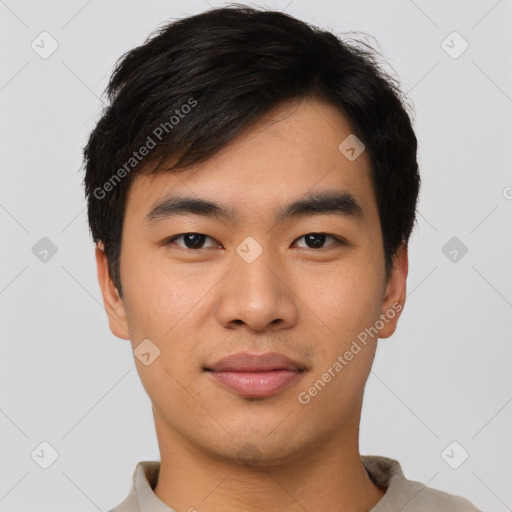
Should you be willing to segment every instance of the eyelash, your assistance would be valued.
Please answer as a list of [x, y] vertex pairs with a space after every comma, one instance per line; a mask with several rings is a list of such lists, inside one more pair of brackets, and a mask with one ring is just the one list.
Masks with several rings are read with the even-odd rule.
[[[322, 232], [312, 232], [301, 236], [294, 241], [294, 243], [304, 237], [308, 235], [325, 235], [334, 239], [336, 243], [317, 249], [306, 247], [301, 247], [301, 249], [310, 249], [314, 251], [320, 251], [325, 250], [332, 246], [347, 245], [347, 242], [341, 238], [331, 234]], [[213, 238], [208, 236], [201, 233], [191, 232], [187, 232], [172, 237], [165, 242], [165, 245], [173, 245], [174, 241], [186, 235], [201, 235], [214, 240]], [[186, 247], [178, 246], [182, 249], [190, 251], [198, 252], [206, 248], [193, 249]]]

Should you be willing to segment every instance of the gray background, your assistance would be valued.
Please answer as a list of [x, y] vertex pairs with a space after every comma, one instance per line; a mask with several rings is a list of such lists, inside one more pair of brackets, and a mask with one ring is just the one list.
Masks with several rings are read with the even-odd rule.
[[[1, 65], [0, 86], [1, 160], [0, 217], [2, 241], [0, 276], [1, 343], [0, 376], [0, 511], [105, 511], [126, 497], [137, 461], [159, 459], [149, 400], [140, 383], [129, 344], [111, 335], [101, 301], [81, 182], [81, 149], [99, 116], [100, 98], [117, 57], [144, 41], [151, 31], [168, 20], [225, 4], [211, 0], [190, 2], [69, 0], [39, 2], [0, 0]], [[419, 160], [423, 183], [417, 228], [410, 242], [410, 266], [407, 303], [394, 337], [380, 341], [376, 361], [367, 386], [361, 429], [361, 452], [398, 458], [407, 477], [451, 493], [465, 496], [485, 511], [512, 511], [512, 429], [511, 342], [512, 322], [512, 191], [511, 154], [512, 84], [512, 1], [326, 1], [287, 0], [263, 3], [335, 32], [364, 31], [375, 37], [382, 53], [397, 73], [416, 110], [414, 122], [419, 141]], [[58, 458], [47, 470], [39, 467], [50, 454], [44, 440], [58, 452]], [[39, 35], [46, 30], [59, 45], [53, 54], [43, 59], [39, 53], [51, 50], [52, 39]], [[58, 250], [44, 255], [46, 236]], [[448, 466], [460, 463], [465, 449], [470, 457], [457, 469]], [[463, 43], [454, 30], [470, 45], [462, 55]]]

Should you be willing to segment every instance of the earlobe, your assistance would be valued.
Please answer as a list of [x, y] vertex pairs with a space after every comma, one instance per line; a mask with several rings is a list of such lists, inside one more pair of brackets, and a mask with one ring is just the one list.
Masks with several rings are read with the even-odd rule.
[[381, 317], [383, 325], [382, 329], [379, 329], [379, 338], [387, 338], [391, 336], [396, 329], [398, 321], [405, 304], [406, 296], [406, 283], [408, 272], [408, 249], [406, 244], [402, 243], [395, 255], [391, 275], [387, 284], [382, 306]]
[[96, 244], [95, 252], [98, 281], [101, 289], [104, 305], [107, 315], [111, 332], [117, 337], [123, 339], [129, 340], [129, 332], [126, 319], [126, 313], [124, 304], [114, 283], [110, 275], [107, 256], [101, 241]]

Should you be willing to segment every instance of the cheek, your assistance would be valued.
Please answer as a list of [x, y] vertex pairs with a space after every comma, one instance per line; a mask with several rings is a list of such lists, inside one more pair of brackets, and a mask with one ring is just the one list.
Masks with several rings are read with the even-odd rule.
[[136, 249], [126, 242], [122, 260], [123, 289], [125, 297], [125, 305], [130, 332], [137, 337], [161, 339], [171, 329], [176, 322], [186, 314], [188, 301], [187, 296], [187, 288], [182, 281], [181, 276], [176, 272], [168, 272], [162, 262], [155, 260], [154, 252]]
[[[368, 330], [379, 318], [380, 307], [378, 286], [373, 278], [369, 278], [372, 274], [354, 266], [349, 273], [340, 272], [337, 280], [330, 279], [322, 283], [316, 280], [316, 287], [311, 290], [310, 308], [316, 314], [311, 317], [313, 335], [318, 363], [300, 390], [305, 393], [304, 400], [309, 399], [311, 403], [304, 405], [306, 413], [312, 415], [323, 414], [325, 418], [325, 429], [336, 428], [357, 403], [366, 383], [375, 355], [377, 338], [369, 337]], [[329, 410], [328, 418], [324, 413]], [[319, 290], [323, 283], [323, 291]]]
[[[132, 253], [125, 261], [127, 272], [126, 286], [124, 285], [127, 320], [134, 350], [143, 339], [149, 339], [159, 348], [160, 354], [151, 366], [146, 367], [137, 361], [138, 370], [142, 381], [147, 389], [154, 387], [157, 394], [159, 383], [167, 382], [169, 386], [173, 386], [172, 374], [181, 382], [190, 374], [197, 371], [197, 363], [196, 345], [201, 340], [194, 322], [198, 315], [204, 315], [207, 304], [204, 297], [206, 286], [199, 286], [177, 267], [171, 273], [162, 263], [140, 253], [136, 254]], [[179, 394], [179, 385], [175, 391]]]
[[[360, 401], [371, 368], [375, 353], [375, 344], [369, 344], [344, 365], [334, 358], [330, 359], [323, 368], [319, 370], [306, 381], [299, 397], [305, 414], [310, 417], [312, 422], [318, 422], [318, 417], [322, 416], [322, 428], [326, 430], [336, 429], [353, 413], [353, 409]], [[334, 363], [338, 362], [338, 366]]]
[[355, 258], [351, 262], [344, 261], [327, 269], [324, 274], [318, 273], [313, 278], [309, 278], [302, 286], [301, 296], [306, 298], [305, 302], [313, 314], [313, 320], [331, 329], [331, 337], [336, 334], [341, 341], [357, 334], [371, 323], [378, 319], [380, 311], [380, 304], [381, 286], [374, 269], [368, 264], [363, 263], [363, 258]]

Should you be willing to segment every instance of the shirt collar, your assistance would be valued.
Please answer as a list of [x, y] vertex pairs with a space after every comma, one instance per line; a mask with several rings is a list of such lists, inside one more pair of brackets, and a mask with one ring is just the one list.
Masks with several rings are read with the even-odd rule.
[[[386, 489], [386, 493], [370, 512], [385, 512], [396, 510], [396, 506], [404, 506], [413, 499], [415, 494], [405, 478], [400, 465], [396, 460], [380, 456], [361, 456], [363, 465], [373, 482], [381, 488]], [[109, 512], [177, 512], [164, 503], [155, 495], [153, 491], [157, 484], [160, 467], [160, 461], [141, 461], [136, 466], [133, 476], [133, 485], [127, 498], [117, 507]]]

